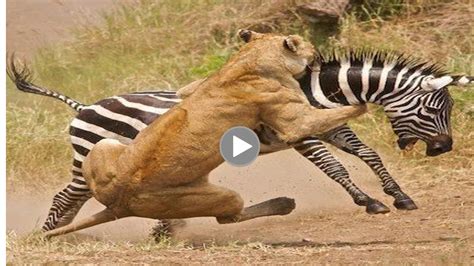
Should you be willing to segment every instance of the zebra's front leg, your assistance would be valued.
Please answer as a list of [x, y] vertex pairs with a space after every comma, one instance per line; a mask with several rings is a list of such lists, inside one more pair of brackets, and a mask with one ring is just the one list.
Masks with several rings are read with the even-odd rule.
[[347, 126], [344, 126], [336, 129], [324, 136], [324, 140], [327, 140], [328, 142], [346, 152], [358, 157], [364, 161], [380, 179], [384, 192], [394, 198], [395, 200], [393, 204], [397, 209], [404, 210], [412, 210], [417, 209], [417, 207], [413, 200], [406, 194], [402, 191], [400, 187], [388, 172], [383, 163], [379, 155], [372, 149], [360, 141], [356, 134]]
[[308, 159], [332, 179], [341, 185], [349, 194], [357, 205], [366, 207], [366, 212], [370, 214], [375, 214], [386, 213], [390, 211], [389, 208], [379, 201], [370, 197], [356, 186], [351, 179], [347, 171], [344, 167], [330, 152], [318, 138], [314, 137], [309, 137], [300, 141], [293, 146], [297, 151]]

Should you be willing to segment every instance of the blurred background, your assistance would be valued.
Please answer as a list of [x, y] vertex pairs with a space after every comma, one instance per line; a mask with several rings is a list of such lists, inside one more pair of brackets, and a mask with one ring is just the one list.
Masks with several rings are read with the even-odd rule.
[[[114, 1], [8, 0], [7, 37], [8, 50], [26, 59], [34, 71], [37, 83], [57, 90], [86, 104], [111, 95], [149, 89], [176, 89], [192, 81], [206, 76], [218, 69], [241, 44], [236, 36], [237, 28], [247, 28], [263, 32], [278, 32], [284, 34], [299, 34], [312, 41], [322, 51], [343, 47], [371, 47], [375, 49], [391, 49], [444, 65], [447, 70], [457, 73], [474, 73], [474, 6], [471, 1], [458, 0], [444, 1], [415, 0], [353, 1], [250, 1]], [[68, 180], [72, 150], [68, 143], [67, 125], [75, 114], [66, 106], [53, 100], [19, 92], [7, 81], [7, 121], [8, 185], [9, 191], [29, 190], [42, 192], [51, 187], [58, 188]], [[473, 143], [473, 94], [469, 89], [451, 88], [456, 104], [452, 115], [455, 143], [453, 152], [434, 158], [425, 158], [421, 142], [414, 151], [406, 154], [397, 150], [394, 137], [381, 110], [377, 109], [352, 124], [364, 141], [388, 156], [388, 163], [402, 161], [405, 171], [416, 169], [416, 176], [408, 182], [415, 181], [425, 174], [430, 176], [429, 182], [445, 182], [445, 176], [439, 173], [472, 169]]]
[[[7, 49], [29, 63], [35, 74], [35, 83], [54, 89], [87, 104], [111, 95], [149, 89], [177, 89], [194, 80], [207, 76], [217, 70], [242, 44], [236, 36], [237, 29], [247, 28], [255, 31], [302, 35], [322, 51], [362, 47], [393, 50], [442, 65], [449, 71], [474, 75], [474, 3], [469, 0], [337, 0], [333, 1], [313, 0], [268, 0], [243, 1], [221, 0], [120, 1], [106, 0], [25, 0], [21, 1], [7, 0]], [[19, 92], [7, 80], [7, 158], [8, 228], [21, 232], [28, 232], [43, 222], [53, 195], [69, 182], [72, 151], [68, 137], [68, 124], [75, 114], [67, 106], [53, 100]], [[370, 113], [350, 124], [362, 139], [381, 154], [388, 169], [409, 195], [422, 204], [430, 202], [432, 194], [442, 194], [441, 198], [447, 200], [460, 195], [474, 196], [474, 182], [472, 178], [474, 148], [474, 94], [470, 88], [450, 88], [456, 106], [452, 112], [454, 147], [452, 152], [436, 157], [425, 157], [423, 144], [419, 142], [412, 152], [402, 152], [397, 148], [394, 136], [381, 108], [371, 107]], [[273, 196], [288, 196], [297, 198], [298, 210], [356, 209], [350, 198], [341, 188], [294, 151], [289, 150], [259, 158], [256, 163], [246, 168], [234, 168], [224, 164], [212, 173], [211, 181], [234, 189], [241, 193], [248, 203], [263, 200]], [[366, 191], [390, 204], [391, 200], [383, 195], [375, 176], [360, 160], [335, 150], [354, 178]], [[128, 228], [125, 224], [116, 226], [116, 232]], [[85, 210], [97, 208], [92, 202]]]

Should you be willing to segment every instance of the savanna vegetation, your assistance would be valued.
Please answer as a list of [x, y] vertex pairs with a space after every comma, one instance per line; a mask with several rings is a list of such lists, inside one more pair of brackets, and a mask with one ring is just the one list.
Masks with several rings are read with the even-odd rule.
[[[474, 74], [474, 4], [469, 0], [406, 0], [362, 1], [343, 16], [335, 26], [313, 22], [297, 11], [295, 6], [309, 1], [298, 0], [286, 1], [181, 0], [177, 1], [150, 1], [144, 0], [132, 5], [123, 4], [104, 14], [102, 23], [81, 25], [74, 30], [74, 40], [43, 49], [29, 62], [36, 75], [35, 82], [62, 92], [84, 103], [90, 103], [110, 95], [152, 88], [176, 89], [194, 80], [212, 74], [234, 53], [241, 43], [236, 36], [237, 29], [242, 28], [301, 35], [310, 40], [323, 52], [336, 48], [367, 47], [374, 49], [389, 49], [441, 64], [450, 72]], [[8, 193], [57, 191], [68, 180], [72, 153], [68, 138], [68, 124], [75, 113], [67, 107], [53, 100], [17, 92], [9, 80], [7, 86], [7, 181]], [[474, 94], [471, 89], [454, 87], [450, 89], [455, 102], [452, 118], [454, 148], [452, 152], [433, 158], [425, 157], [423, 144], [419, 143], [412, 152], [402, 152], [396, 147], [395, 139], [381, 109], [373, 107], [368, 115], [350, 123], [362, 139], [382, 153], [392, 170], [404, 173], [399, 179], [406, 185], [416, 185], [423, 189], [438, 185], [445, 187], [473, 186], [472, 175], [474, 151]], [[85, 245], [62, 247], [33, 238], [20, 240], [11, 235], [9, 248], [16, 250], [45, 250], [80, 252]], [[117, 249], [119, 244], [111, 244], [106, 248]], [[149, 249], [148, 243], [136, 248]], [[110, 244], [104, 243], [99, 248]]]
[[[423, 0], [411, 1], [381, 1], [377, 4], [367, 1], [353, 9], [341, 19], [340, 26], [331, 25], [331, 30], [323, 30], [329, 26], [310, 22], [295, 11], [295, 6], [306, 1], [142, 1], [133, 5], [121, 5], [111, 12], [103, 14], [103, 23], [98, 25], [82, 25], [75, 29], [75, 39], [68, 43], [42, 49], [31, 62], [38, 83], [58, 90], [84, 103], [90, 103], [110, 95], [151, 88], [176, 89], [194, 80], [208, 75], [220, 67], [240, 44], [236, 35], [237, 28], [248, 28], [292, 34], [299, 34], [311, 40], [323, 51], [335, 48], [368, 47], [375, 49], [391, 49], [444, 65], [447, 70], [462, 73], [474, 73], [474, 20], [472, 16], [473, 6], [470, 0], [436, 1]], [[74, 114], [65, 106], [37, 96], [21, 94], [8, 82], [7, 130], [8, 180], [9, 191], [21, 190], [26, 187], [35, 191], [58, 186], [68, 179], [71, 156], [66, 125]], [[402, 154], [394, 148], [394, 138], [380, 110], [374, 110], [364, 118], [353, 123], [355, 129], [374, 147], [383, 149], [395, 160], [404, 160], [404, 164], [411, 163], [426, 170], [440, 172], [449, 164], [449, 170], [456, 169], [461, 171], [472, 168], [473, 99], [474, 95], [468, 89], [451, 88], [456, 103], [453, 120], [455, 151], [437, 158], [425, 158], [420, 143], [414, 152]], [[40, 179], [34, 186], [24, 184]]]

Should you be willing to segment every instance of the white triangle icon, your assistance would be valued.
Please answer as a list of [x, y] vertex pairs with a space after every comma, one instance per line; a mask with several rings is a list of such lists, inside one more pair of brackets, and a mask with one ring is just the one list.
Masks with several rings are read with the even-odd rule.
[[235, 157], [252, 148], [253, 146], [250, 144], [235, 136], [233, 136], [233, 157]]

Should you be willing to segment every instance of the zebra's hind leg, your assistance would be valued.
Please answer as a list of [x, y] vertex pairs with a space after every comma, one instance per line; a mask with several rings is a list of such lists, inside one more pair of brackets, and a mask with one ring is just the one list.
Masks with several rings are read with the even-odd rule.
[[380, 179], [384, 192], [395, 199], [393, 204], [397, 209], [404, 210], [412, 210], [417, 209], [416, 204], [408, 195], [402, 191], [400, 187], [388, 172], [383, 163], [379, 155], [372, 149], [360, 141], [354, 132], [348, 126], [343, 126], [343, 127], [336, 129], [325, 136], [329, 142], [342, 150], [358, 157], [364, 161]]
[[162, 220], [157, 220], [156, 224], [151, 230], [150, 236], [157, 242], [160, 242], [162, 239], [171, 237], [175, 235], [178, 230], [182, 228], [186, 225], [186, 221], [183, 219], [164, 219]]
[[56, 227], [61, 227], [71, 223], [77, 215], [80, 210], [85, 203], [92, 197], [92, 193], [87, 193], [89, 194], [85, 195], [76, 201], [74, 205], [68, 210], [63, 213], [63, 216], [59, 217]]
[[356, 186], [350, 178], [349, 174], [342, 164], [336, 159], [318, 138], [314, 137], [310, 137], [302, 140], [293, 146], [297, 151], [313, 163], [327, 175], [342, 186], [349, 194], [357, 205], [366, 207], [366, 212], [370, 214], [375, 214], [386, 213], [390, 211], [389, 208], [379, 201], [370, 197]]
[[48, 231], [71, 223], [85, 202], [92, 197], [91, 192], [82, 177], [75, 175], [73, 181], [65, 188], [54, 196], [52, 205], [49, 212], [45, 222], [42, 228], [43, 231]]

